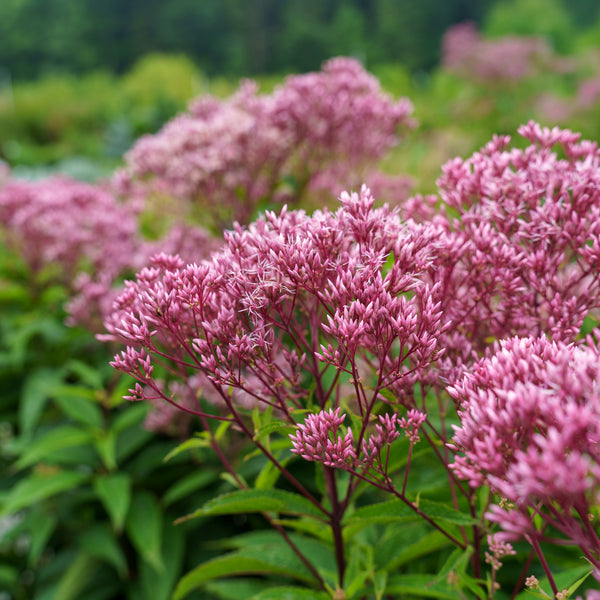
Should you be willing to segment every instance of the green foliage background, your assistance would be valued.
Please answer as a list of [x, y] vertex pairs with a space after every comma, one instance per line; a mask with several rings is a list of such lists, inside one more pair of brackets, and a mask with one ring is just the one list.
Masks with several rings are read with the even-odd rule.
[[[510, 21], [520, 23], [520, 29], [531, 27], [552, 35], [562, 51], [571, 44], [560, 13], [569, 11], [568, 20], [585, 26], [598, 15], [598, 4], [591, 0], [540, 2], [520, 2], [517, 10], [506, 0], [303, 0], [106, 0], [4, 0], [0, 5], [0, 67], [6, 69], [14, 80], [36, 77], [50, 71], [82, 73], [92, 69], [104, 69], [120, 73], [130, 68], [141, 57], [150, 52], [186, 53], [209, 75], [254, 75], [260, 73], [317, 69], [322, 61], [335, 54], [356, 55], [370, 65], [380, 62], [399, 61], [412, 70], [434, 68], [439, 58], [441, 36], [451, 24], [468, 20], [482, 23], [490, 9], [496, 10], [503, 27]], [[541, 4], [543, 8], [534, 19], [522, 19], [529, 12]]]

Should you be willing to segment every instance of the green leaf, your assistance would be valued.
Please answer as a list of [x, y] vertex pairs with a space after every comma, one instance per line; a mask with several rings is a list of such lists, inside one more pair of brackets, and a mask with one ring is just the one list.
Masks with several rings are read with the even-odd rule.
[[117, 473], [96, 478], [94, 482], [94, 488], [111, 519], [112, 524], [115, 531], [120, 532], [122, 529], [130, 506], [131, 496], [131, 481], [129, 477], [126, 473]]
[[473, 553], [473, 548], [469, 546], [464, 550], [457, 548], [451, 553], [439, 571], [436, 581], [437, 582], [446, 580], [449, 573], [453, 572], [459, 575], [465, 574], [464, 573], [470, 558]]
[[333, 536], [330, 527], [323, 527], [322, 521], [311, 518], [293, 518], [291, 519], [276, 519], [275, 522], [289, 529], [295, 530], [301, 533], [305, 533], [322, 541], [329, 543], [333, 543]]
[[58, 371], [47, 368], [41, 368], [28, 375], [23, 386], [21, 398], [19, 405], [19, 424], [24, 435], [30, 434], [38, 422], [45, 405], [49, 398], [54, 388], [60, 382], [60, 375]]
[[127, 563], [123, 553], [108, 525], [98, 524], [81, 534], [78, 539], [81, 546], [89, 555], [105, 561], [116, 569], [120, 576], [124, 578], [127, 573]]
[[98, 369], [76, 359], [71, 359], [65, 363], [64, 370], [77, 375], [82, 383], [94, 389], [99, 389], [103, 387], [102, 377]]
[[185, 441], [177, 446], [166, 455], [163, 462], [166, 462], [185, 451], [201, 448], [211, 448], [210, 442], [207, 438], [203, 437], [195, 437]]
[[165, 493], [162, 499], [163, 505], [167, 507], [201, 488], [207, 487], [210, 484], [214, 483], [218, 478], [218, 474], [215, 470], [204, 468], [204, 469], [194, 472], [172, 485]]
[[[0, 582], [7, 590], [13, 587], [19, 580], [20, 572], [17, 568], [4, 564], [0, 564]], [[11, 598], [10, 594], [7, 598]]]
[[106, 431], [100, 430], [94, 438], [94, 445], [104, 465], [109, 471], [113, 471], [117, 469], [116, 448], [116, 439], [114, 433], [111, 431]]
[[61, 578], [55, 593], [54, 597], [63, 600], [78, 600], [83, 597], [81, 593], [92, 577], [94, 570], [96, 561], [93, 557], [86, 553], [80, 553], [73, 560]]
[[[352, 598], [364, 590], [366, 581], [369, 576], [369, 566], [372, 562], [373, 552], [372, 546], [364, 544], [353, 544], [350, 548], [344, 580], [345, 584], [344, 589], [348, 598]], [[334, 584], [335, 587], [335, 582], [329, 582]]]
[[403, 502], [399, 500], [391, 500], [360, 508], [344, 519], [342, 523], [344, 527], [344, 536], [348, 539], [361, 530], [370, 525], [378, 523], [387, 524], [393, 522], [398, 522], [419, 520], [420, 518], [412, 509]]
[[[559, 590], [568, 589], [570, 594], [574, 593], [593, 571], [587, 563], [585, 566], [581, 566], [564, 569], [557, 573], [554, 577], [556, 585]], [[533, 596], [543, 598], [551, 597], [545, 592], [540, 593], [532, 590], [525, 590], [516, 596], [516, 600], [525, 600]], [[547, 577], [540, 577], [539, 579], [541, 590], [550, 590], [550, 586]]]
[[143, 402], [139, 402], [137, 403], [128, 403], [121, 413], [117, 415], [112, 424], [111, 429], [115, 434], [120, 433], [129, 428], [135, 425], [139, 425], [142, 423], [150, 409], [149, 403]]
[[[255, 488], [258, 489], [267, 490], [273, 488], [282, 472], [277, 468], [273, 462], [267, 459], [263, 467], [257, 477], [254, 483]], [[291, 458], [291, 454], [289, 457], [280, 461], [280, 464], [285, 467]]]
[[27, 515], [27, 528], [30, 536], [30, 544], [28, 556], [28, 562], [30, 566], [35, 566], [37, 562], [42, 554], [49, 539], [57, 525], [57, 518], [44, 511], [37, 507]]
[[422, 556], [426, 556], [434, 552], [451, 544], [451, 542], [440, 531], [432, 531], [421, 537], [414, 543], [402, 548], [400, 552], [392, 557], [388, 557], [388, 562], [384, 565], [386, 570], [390, 571], [396, 569], [400, 566], [412, 562]]
[[397, 594], [410, 594], [416, 597], [423, 597], [434, 598], [437, 600], [459, 600], [464, 597], [456, 590], [445, 583], [435, 583], [436, 575], [412, 574], [404, 574], [390, 577], [387, 586], [386, 592], [388, 595]]
[[144, 560], [140, 567], [140, 574], [141, 586], [143, 593], [142, 598], [156, 600], [169, 600], [177, 580], [180, 576], [184, 557], [184, 533], [182, 528], [174, 526], [170, 517], [166, 517], [163, 523], [164, 533], [162, 547], [162, 561], [165, 569], [158, 570]]
[[324, 592], [315, 591], [310, 589], [290, 586], [286, 586], [282, 587], [275, 587], [262, 591], [257, 594], [252, 596], [249, 600], [331, 600], [331, 596]]
[[290, 577], [303, 579], [296, 569], [281, 565], [276, 562], [266, 560], [259, 555], [255, 556], [249, 556], [240, 552], [236, 552], [210, 560], [200, 565], [183, 577], [179, 582], [175, 590], [172, 600], [180, 600], [194, 590], [199, 588], [208, 581], [226, 576], [256, 574], [265, 574], [282, 575]]
[[388, 575], [387, 571], [377, 571], [373, 576], [373, 581], [376, 598], [376, 600], [382, 600], [382, 599], [387, 587]]
[[568, 588], [569, 596], [573, 594], [580, 586], [592, 573], [594, 569], [587, 569], [587, 572], [584, 573], [573, 582]]
[[95, 399], [96, 392], [85, 387], [70, 385], [60, 385], [55, 388], [53, 396], [55, 402], [63, 413], [75, 421], [87, 425], [98, 428], [103, 428], [103, 420], [102, 413]]
[[452, 523], [459, 525], [474, 525], [480, 523], [479, 519], [473, 518], [470, 514], [461, 512], [447, 505], [429, 500], [424, 499], [420, 499], [418, 506], [429, 517], [437, 521], [439, 520]]
[[[256, 530], [223, 540], [223, 546], [238, 550], [248, 556], [259, 556], [265, 560], [270, 560], [281, 566], [287, 565], [291, 569], [304, 572], [310, 577], [308, 570], [299, 560], [295, 553], [275, 530]], [[327, 570], [336, 571], [336, 566], [333, 548], [331, 544], [297, 534], [291, 533], [289, 537], [298, 549], [316, 565], [320, 571]]]
[[325, 515], [308, 500], [297, 494], [280, 490], [252, 490], [241, 490], [222, 495], [208, 501], [203, 507], [191, 514], [189, 518], [205, 516], [260, 512], [273, 512], [303, 515], [323, 519]]
[[15, 464], [18, 469], [22, 469], [35, 463], [44, 461], [51, 462], [53, 452], [88, 444], [92, 438], [91, 434], [87, 431], [78, 427], [71, 426], [67, 426], [58, 427], [37, 438], [27, 446], [27, 450]]
[[61, 471], [57, 469], [48, 469], [48, 472], [41, 473], [37, 473], [20, 482], [12, 488], [5, 501], [1, 511], [0, 516], [13, 513], [40, 501], [78, 486], [87, 480], [89, 476], [84, 474], [68, 471]]
[[257, 593], [264, 591], [269, 584], [265, 579], [259, 578], [254, 578], [236, 577], [236, 578], [217, 580], [208, 582], [203, 586], [205, 590], [222, 600], [232, 600], [249, 599]]
[[258, 428], [254, 435], [253, 439], [256, 441], [274, 433], [281, 433], [282, 435], [286, 435], [293, 434], [297, 428], [284, 423], [280, 421], [273, 421], [262, 426]]
[[144, 490], [134, 494], [126, 519], [125, 526], [128, 535], [137, 551], [156, 569], [160, 570], [164, 569], [161, 556], [162, 522], [162, 514], [156, 498], [150, 493]]

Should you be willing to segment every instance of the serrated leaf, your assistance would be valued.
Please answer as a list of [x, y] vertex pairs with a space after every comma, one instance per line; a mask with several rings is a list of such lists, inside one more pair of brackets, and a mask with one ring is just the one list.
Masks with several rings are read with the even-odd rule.
[[122, 529], [130, 506], [131, 496], [131, 481], [128, 475], [124, 473], [117, 473], [96, 478], [94, 482], [94, 488], [97, 494], [110, 517], [114, 529], [119, 533]]
[[0, 516], [13, 513], [35, 503], [78, 486], [87, 480], [89, 476], [84, 474], [70, 471], [61, 471], [57, 469], [53, 469], [46, 473], [36, 473], [22, 481], [12, 488], [5, 501], [0, 512]]
[[19, 459], [16, 463], [17, 469], [22, 469], [45, 459], [50, 462], [52, 457], [52, 453], [57, 451], [84, 445], [88, 444], [92, 438], [91, 434], [87, 430], [72, 426], [62, 426], [51, 430], [43, 435], [35, 439], [27, 446], [27, 450]]
[[161, 557], [162, 523], [162, 514], [156, 498], [150, 493], [144, 490], [136, 492], [133, 496], [125, 522], [125, 527], [128, 535], [138, 553], [156, 569], [160, 570], [164, 569]]
[[251, 489], [249, 490], [241, 490], [222, 495], [208, 501], [204, 506], [193, 513], [190, 517], [208, 516], [234, 514], [258, 512], [273, 512], [309, 516], [320, 519], [324, 518], [324, 514], [308, 500], [297, 494], [281, 490], [261, 490]]
[[296, 569], [287, 567], [265, 559], [259, 556], [248, 556], [238, 551], [230, 554], [213, 559], [200, 565], [183, 577], [177, 585], [172, 600], [180, 600], [210, 580], [233, 575], [266, 574], [281, 575], [297, 579], [302, 579]]

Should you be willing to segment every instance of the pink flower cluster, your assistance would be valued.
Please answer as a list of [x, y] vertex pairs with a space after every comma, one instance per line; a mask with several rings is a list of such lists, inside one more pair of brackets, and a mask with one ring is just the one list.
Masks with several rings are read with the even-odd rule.
[[338, 432], [345, 419], [345, 415], [340, 415], [340, 408], [324, 410], [314, 414], [309, 414], [304, 423], [298, 425], [297, 431], [290, 435], [293, 447], [292, 452], [301, 456], [307, 460], [323, 463], [327, 466], [353, 470], [359, 468], [368, 469], [381, 460], [382, 451], [395, 441], [400, 436], [400, 430], [404, 430], [411, 443], [415, 445], [419, 440], [418, 430], [426, 418], [425, 414], [413, 409], [407, 412], [407, 416], [399, 419], [396, 413], [377, 416], [379, 422], [375, 426], [375, 433], [362, 440], [362, 455], [357, 450], [352, 429], [348, 427], [345, 435]]
[[307, 460], [321, 462], [327, 466], [334, 467], [352, 467], [356, 459], [352, 429], [348, 428], [345, 435], [339, 434], [338, 430], [344, 421], [345, 415], [340, 416], [340, 407], [334, 410], [322, 411], [317, 414], [310, 414], [304, 423], [299, 425], [295, 434], [290, 435], [293, 446], [292, 452], [301, 456]]
[[447, 254], [439, 259], [433, 279], [438, 282], [444, 314], [451, 324], [443, 344], [446, 349], [446, 375], [470, 360], [474, 352], [481, 354], [494, 340], [515, 336], [536, 336], [543, 332], [558, 340], [570, 342], [575, 339], [586, 316], [597, 312], [600, 302], [600, 282], [597, 276], [600, 264], [600, 154], [595, 143], [579, 140], [580, 136], [568, 130], [548, 129], [531, 122], [519, 129], [519, 133], [531, 143], [523, 149], [509, 147], [509, 137], [496, 137], [484, 148], [466, 160], [455, 159], [446, 164], [438, 181], [443, 214], [433, 218], [447, 229]]
[[[376, 210], [367, 187], [359, 194], [342, 194], [342, 206], [336, 213], [317, 211], [311, 218], [301, 211], [269, 213], [246, 229], [239, 227], [226, 234], [226, 246], [209, 261], [186, 265], [179, 257], [162, 255], [154, 258], [154, 265], [140, 271], [135, 282], [128, 282], [105, 324], [112, 338], [128, 343], [128, 349], [115, 359], [114, 366], [133, 375], [141, 383], [136, 393], [166, 396], [154, 380], [147, 361], [162, 357], [175, 367], [174, 376], [184, 379], [201, 372], [230, 413], [243, 409], [229, 390], [239, 390], [263, 407], [272, 406], [286, 419], [295, 425], [293, 410], [305, 407], [308, 380], [316, 383], [315, 399], [322, 408], [339, 396], [341, 387], [325, 383], [324, 374], [328, 368], [351, 375], [362, 391], [354, 401], [363, 415], [371, 412], [384, 387], [393, 391], [401, 401], [409, 402], [417, 376], [436, 358], [437, 340], [442, 330], [438, 305], [434, 301], [435, 289], [419, 280], [419, 274], [428, 270], [440, 228], [401, 222], [397, 214], [384, 207]], [[376, 392], [368, 395], [360, 381], [363, 365], [367, 368], [363, 375], [374, 383]], [[392, 266], [386, 267], [387, 256], [395, 257]]]
[[442, 66], [463, 76], [494, 84], [499, 82], [518, 81], [533, 75], [542, 67], [548, 66], [552, 58], [551, 49], [543, 39], [511, 36], [486, 41], [477, 30], [474, 23], [466, 22], [450, 27], [442, 39]]
[[[291, 76], [270, 95], [258, 95], [256, 85], [248, 81], [242, 84], [238, 92], [226, 100], [202, 98], [192, 103], [190, 110], [167, 123], [159, 133], [142, 137], [126, 156], [126, 168], [117, 173], [114, 181], [118, 190], [126, 196], [155, 194], [183, 198], [202, 210], [221, 228], [234, 222], [249, 223], [260, 200], [293, 202], [301, 198], [308, 188], [320, 188], [336, 195], [347, 186], [356, 186], [367, 179], [377, 160], [397, 143], [397, 135], [402, 127], [412, 126], [410, 102], [405, 99], [395, 102], [381, 91], [378, 81], [353, 59], [337, 58], [325, 63], [322, 72]], [[395, 185], [387, 188], [404, 195], [406, 186]]]
[[152, 255], [160, 251], [177, 252], [189, 260], [207, 255], [216, 243], [200, 228], [179, 225], [172, 227], [163, 239], [155, 241], [145, 240], [139, 230], [138, 212], [132, 205], [118, 202], [110, 192], [100, 186], [80, 182], [64, 177], [52, 177], [44, 180], [31, 182], [8, 179], [0, 189], [0, 224], [6, 244], [19, 253], [34, 272], [44, 271], [51, 281], [63, 283], [72, 292], [68, 307], [70, 323], [84, 324], [94, 330], [99, 329], [101, 320], [111, 307], [115, 296], [114, 287], [124, 275], [131, 274], [143, 267]]
[[62, 177], [55, 177], [35, 182], [8, 180], [0, 189], [0, 219], [8, 244], [19, 252], [35, 272], [54, 264], [59, 272], [57, 279], [70, 284], [86, 262], [93, 271], [107, 272], [112, 276], [121, 271], [124, 260], [129, 260], [136, 251], [134, 246], [137, 229], [136, 215], [128, 206], [116, 203], [112, 195], [102, 188]]
[[541, 516], [545, 524], [558, 530], [572, 543], [580, 547], [597, 568], [600, 563], [600, 542], [589, 522], [590, 506], [597, 505], [600, 497], [600, 355], [595, 345], [577, 347], [550, 341], [544, 336], [537, 338], [512, 338], [499, 343], [495, 352], [476, 363], [471, 372], [448, 390], [459, 404], [460, 426], [455, 428], [452, 446], [463, 454], [456, 457], [453, 467], [456, 473], [475, 487], [487, 484], [505, 500], [503, 507], [493, 506], [487, 518], [500, 524], [504, 539], [541, 535], [536, 529], [536, 517]]

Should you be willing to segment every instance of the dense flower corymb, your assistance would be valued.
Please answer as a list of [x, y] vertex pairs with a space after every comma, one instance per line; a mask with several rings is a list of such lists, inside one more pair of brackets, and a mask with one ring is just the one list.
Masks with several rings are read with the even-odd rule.
[[[402, 403], [412, 407], [412, 390], [420, 372], [436, 358], [437, 340], [442, 329], [439, 305], [434, 301], [435, 290], [419, 278], [429, 269], [442, 232], [439, 228], [401, 222], [397, 214], [386, 208], [374, 209], [371, 193], [364, 187], [360, 194], [342, 194], [342, 206], [335, 213], [318, 211], [310, 217], [301, 211], [270, 213], [246, 229], [240, 227], [226, 235], [226, 246], [209, 261], [186, 265], [177, 257], [160, 256], [138, 274], [137, 281], [128, 282], [105, 325], [113, 338], [124, 341], [130, 348], [115, 359], [115, 367], [132, 374], [149, 394], [171, 400], [147, 369], [147, 356], [166, 358], [180, 378], [187, 382], [193, 374], [201, 373], [224, 407], [234, 414], [252, 401], [263, 407], [274, 406], [282, 417], [295, 424], [293, 409], [304, 407], [308, 392], [306, 382], [315, 381], [314, 399], [322, 409], [340, 397], [338, 386], [325, 383], [325, 371], [350, 374], [361, 390], [354, 401], [360, 413], [369, 415], [380, 395], [363, 389], [362, 376], [377, 390], [388, 387]], [[239, 404], [237, 390], [244, 393], [243, 406]], [[414, 424], [405, 425], [415, 435]]]
[[[114, 179], [116, 187], [126, 196], [157, 194], [182, 198], [197, 206], [201, 205], [218, 226], [231, 226], [232, 222], [249, 223], [259, 200], [295, 202], [310, 188], [326, 189], [327, 197], [336, 195], [348, 186], [358, 186], [373, 169], [377, 160], [396, 144], [400, 129], [412, 126], [410, 115], [413, 107], [407, 99], [395, 101], [382, 92], [377, 80], [353, 59], [338, 58], [326, 62], [321, 72], [291, 76], [270, 95], [259, 95], [255, 84], [248, 81], [242, 84], [238, 92], [227, 100], [204, 97], [192, 103], [190, 110], [167, 123], [159, 133], [142, 137], [126, 156], [126, 166]], [[387, 186], [387, 190], [405, 195], [406, 186]], [[374, 176], [378, 183], [382, 183], [380, 176]]]
[[446, 350], [445, 374], [452, 382], [462, 365], [471, 362], [473, 353], [481, 355], [493, 340], [516, 336], [537, 336], [542, 332], [567, 343], [575, 340], [586, 316], [596, 314], [600, 305], [600, 180], [600, 155], [596, 144], [580, 139], [580, 135], [567, 130], [543, 128], [532, 121], [518, 130], [530, 143], [523, 149], [511, 147], [508, 136], [496, 137], [486, 146], [465, 160], [456, 158], [445, 165], [438, 184], [443, 213], [433, 220], [444, 223], [452, 244], [447, 255], [436, 263], [434, 280], [438, 282], [443, 311], [450, 324], [443, 346]]
[[579, 545], [596, 567], [600, 564], [600, 543], [588, 520], [590, 509], [600, 498], [600, 356], [595, 346], [573, 347], [542, 338], [514, 338], [501, 342], [494, 353], [478, 362], [471, 371], [449, 390], [460, 406], [460, 427], [456, 427], [453, 442], [454, 447], [464, 454], [456, 459], [453, 467], [456, 473], [474, 486], [489, 484], [493, 491], [512, 503], [512, 508], [493, 507], [488, 518], [499, 523], [508, 538], [535, 535], [534, 515], [540, 515], [574, 544]]

